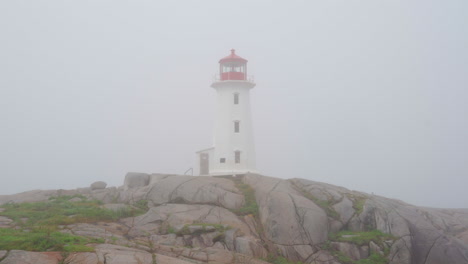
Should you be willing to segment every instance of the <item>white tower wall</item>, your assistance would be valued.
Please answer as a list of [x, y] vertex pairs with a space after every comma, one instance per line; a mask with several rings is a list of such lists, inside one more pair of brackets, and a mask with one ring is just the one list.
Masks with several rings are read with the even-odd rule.
[[[250, 96], [249, 91], [256, 85], [250, 81], [233, 80], [214, 82], [211, 86], [217, 91], [217, 99], [214, 138], [213, 164], [210, 169], [210, 175], [238, 174], [255, 171], [255, 153], [250, 105]], [[240, 151], [240, 162], [236, 163], [235, 151]], [[239, 132], [235, 132], [235, 123], [239, 121]], [[238, 104], [234, 103], [235, 94], [238, 94]], [[225, 158], [225, 162], [221, 163], [221, 158]]]

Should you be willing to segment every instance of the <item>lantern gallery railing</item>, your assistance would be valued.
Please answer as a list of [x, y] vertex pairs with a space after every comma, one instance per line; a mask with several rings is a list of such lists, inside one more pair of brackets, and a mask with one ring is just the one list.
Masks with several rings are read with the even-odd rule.
[[219, 74], [215, 74], [213, 77], [213, 82], [228, 81], [233, 80], [237, 80], [246, 81], [254, 83], [254, 77], [253, 75], [249, 75], [245, 76], [244, 74], [240, 75], [239, 76], [239, 72], [226, 72], [221, 75]]

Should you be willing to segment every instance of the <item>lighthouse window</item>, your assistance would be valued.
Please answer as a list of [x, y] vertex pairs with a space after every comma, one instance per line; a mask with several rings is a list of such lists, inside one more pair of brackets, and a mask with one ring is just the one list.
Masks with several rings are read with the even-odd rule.
[[240, 94], [236, 93], [234, 95], [234, 104], [239, 104], [239, 95]]
[[240, 163], [240, 151], [235, 151], [235, 163]]
[[220, 163], [225, 163], [226, 159], [224, 158], [220, 158]]
[[239, 121], [235, 121], [234, 124], [234, 131], [235, 133], [239, 133], [240, 131], [240, 122]]

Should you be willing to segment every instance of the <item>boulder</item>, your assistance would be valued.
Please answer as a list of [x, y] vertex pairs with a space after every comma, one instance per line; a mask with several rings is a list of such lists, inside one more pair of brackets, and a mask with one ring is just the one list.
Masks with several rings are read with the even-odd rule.
[[90, 186], [91, 190], [98, 190], [105, 189], [107, 185], [108, 184], [102, 181], [97, 181], [93, 183]]
[[126, 189], [139, 188], [147, 186], [149, 183], [150, 174], [142, 173], [130, 172], [126, 174], [124, 182], [124, 188]]

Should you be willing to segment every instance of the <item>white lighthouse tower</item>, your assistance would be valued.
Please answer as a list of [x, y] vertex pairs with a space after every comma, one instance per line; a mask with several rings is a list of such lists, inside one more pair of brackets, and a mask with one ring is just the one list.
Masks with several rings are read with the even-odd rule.
[[197, 152], [199, 158], [200, 170], [200, 175], [229, 175], [244, 174], [248, 172], [255, 172], [255, 152], [251, 116], [249, 91], [256, 85], [247, 76], [247, 60], [236, 55], [233, 48], [230, 55], [220, 60], [219, 76], [210, 87], [215, 88], [217, 95], [217, 99], [215, 123], [213, 147]]

